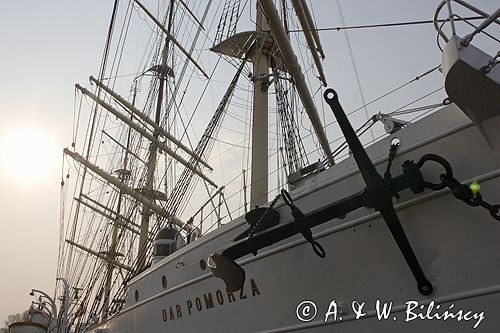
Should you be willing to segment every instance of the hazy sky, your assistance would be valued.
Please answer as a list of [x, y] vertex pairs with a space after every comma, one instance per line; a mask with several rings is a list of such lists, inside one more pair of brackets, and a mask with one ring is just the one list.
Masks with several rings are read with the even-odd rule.
[[54, 287], [58, 248], [60, 172], [62, 157], [62, 148], [70, 144], [73, 111], [74, 83], [97, 71], [105, 36], [105, 26], [109, 18], [112, 1], [91, 0], [79, 1], [50, 0], [46, 1], [31, 0], [1, 1], [0, 20], [0, 208], [1, 213], [0, 252], [0, 265], [2, 272], [0, 279], [0, 326], [8, 314], [24, 311], [30, 305], [31, 299], [28, 295], [31, 288], [42, 289], [52, 294]]
[[[60, 171], [62, 159], [62, 148], [70, 145], [74, 97], [74, 82], [85, 82], [90, 74], [97, 74], [113, 0], [24, 0], [8, 1], [1, 1], [0, 26], [0, 201], [1, 220], [0, 245], [0, 266], [2, 270], [0, 285], [0, 326], [8, 314], [24, 311], [30, 304], [29, 290], [33, 287], [53, 293], [58, 249]], [[433, 27], [422, 26], [349, 31], [366, 99], [370, 100], [407, 81], [441, 62]], [[343, 0], [342, 4], [347, 25], [394, 22], [431, 19], [438, 1], [431, 0], [409, 1], [371, 1]], [[342, 32], [330, 31], [320, 35], [328, 56], [324, 64], [331, 85], [343, 81], [344, 109], [361, 106]], [[313, 0], [319, 28], [341, 26], [334, 0]], [[470, 1], [486, 10], [494, 9], [493, 1]], [[428, 90], [439, 84], [441, 78], [435, 73]]]

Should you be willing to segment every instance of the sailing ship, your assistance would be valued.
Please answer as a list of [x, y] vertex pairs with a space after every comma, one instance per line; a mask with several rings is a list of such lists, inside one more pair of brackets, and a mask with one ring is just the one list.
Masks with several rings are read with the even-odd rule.
[[[468, 21], [453, 13], [450, 0], [439, 3], [434, 19], [439, 42], [444, 45], [443, 64], [425, 73], [442, 70], [448, 98], [442, 103], [373, 116], [355, 132], [343, 109], [341, 94], [328, 87], [322, 64], [325, 57], [312, 10], [305, 0], [278, 1], [258, 0], [254, 6], [235, 0], [212, 2], [172, 0], [157, 3], [135, 0], [115, 3], [100, 71], [87, 86], [78, 84], [73, 144], [65, 150], [64, 176], [61, 182], [61, 234], [56, 299], [44, 293], [33, 309], [45, 314], [43, 325], [12, 327], [12, 331], [31, 328], [53, 332], [321, 332], [325, 331], [354, 332], [420, 331], [491, 332], [499, 329], [498, 308], [500, 301], [500, 206], [494, 203], [500, 201], [500, 99], [498, 56], [490, 56], [472, 45], [476, 35], [485, 34], [488, 27], [499, 24], [499, 10], [490, 15], [462, 0], [453, 1], [454, 6], [463, 6], [483, 19], [468, 35], [459, 37], [456, 26]], [[143, 53], [141, 63], [126, 63], [122, 55], [129, 50], [130, 25], [139, 22], [150, 39], [140, 39], [133, 47]], [[335, 118], [343, 137], [333, 141], [319, 112], [319, 105]], [[369, 146], [362, 134], [378, 124], [387, 132]], [[307, 45], [307, 63], [313, 70], [304, 71], [297, 58], [296, 47]], [[251, 8], [255, 26], [245, 30], [240, 18]], [[301, 42], [296, 45], [290, 35], [292, 20], [300, 30]], [[397, 116], [417, 112], [418, 120], [400, 120]], [[208, 18], [215, 5], [216, 19]], [[62, 300], [58, 312], [55, 300]], [[233, 152], [242, 147], [241, 156]]]

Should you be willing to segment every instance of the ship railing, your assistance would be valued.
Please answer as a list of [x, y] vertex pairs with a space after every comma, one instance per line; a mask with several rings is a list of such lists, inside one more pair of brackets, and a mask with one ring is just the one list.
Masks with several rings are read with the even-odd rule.
[[[193, 241], [196, 238], [203, 236], [212, 231], [217, 229], [226, 223], [232, 221], [234, 216], [239, 216], [248, 212], [249, 208], [249, 204], [247, 194], [247, 174], [250, 169], [244, 169], [230, 181], [213, 193], [199, 209], [191, 215], [186, 224], [191, 226], [193, 231], [187, 233], [187, 242]], [[283, 188], [284, 184], [278, 182], [275, 186], [271, 186], [266, 195], [269, 199]], [[230, 195], [226, 197], [226, 188], [234, 186], [237, 181], [241, 181], [241, 188], [235, 191], [231, 191]], [[239, 196], [243, 197], [243, 201], [236, 205], [230, 202]], [[282, 170], [276, 169], [270, 172], [270, 176], [277, 174]], [[192, 234], [199, 231], [199, 235]], [[181, 228], [179, 232], [185, 231]]]
[[[473, 6], [462, 0], [446, 0], [441, 2], [436, 10], [433, 21], [438, 32], [437, 37], [438, 45], [442, 52], [442, 71], [445, 81], [444, 86], [450, 101], [457, 105], [471, 120], [491, 147], [493, 148], [492, 142], [487, 132], [483, 130], [483, 121], [498, 113], [498, 108], [500, 104], [500, 99], [498, 93], [498, 85], [500, 81], [500, 71], [495, 67], [500, 61], [500, 53], [497, 46], [493, 49], [496, 54], [492, 55], [489, 42], [493, 41], [500, 45], [500, 40], [485, 30], [494, 23], [500, 26], [500, 8], [495, 10], [491, 15]], [[459, 16], [453, 13], [451, 5], [452, 1], [473, 12], [480, 15], [479, 19], [484, 18], [477, 27], [467, 20], [461, 19], [474, 29], [462, 37], [458, 35], [456, 24]], [[443, 6], [447, 5], [448, 17], [441, 26], [437, 26], [437, 18]], [[449, 37], [442, 31], [446, 22], [450, 22], [451, 33]], [[476, 40], [473, 46], [470, 41], [480, 34], [489, 38], [488, 40]], [[439, 44], [440, 38], [447, 43], [443, 49]]]
[[[484, 31], [487, 27], [493, 23], [500, 25], [500, 8], [498, 9], [491, 15], [472, 5], [462, 0], [443, 0], [438, 6], [434, 14], [433, 23], [435, 28], [438, 33], [437, 38], [438, 46], [443, 52], [443, 48], [439, 45], [439, 38], [442, 38], [447, 44], [451, 37], [449, 37], [444, 33], [443, 28], [446, 23], [450, 21], [452, 36], [457, 36], [456, 32], [455, 19], [465, 22], [474, 28], [474, 30], [463, 38], [462, 39], [460, 45], [462, 47], [467, 47], [475, 36], [481, 32], [498, 42], [499, 40]], [[483, 22], [477, 26], [472, 24], [458, 15], [453, 13], [451, 3], [452, 1], [474, 12], [484, 18]], [[445, 5], [447, 6], [448, 14], [448, 20], [446, 20], [439, 25], [438, 16]]]
[[[190, 217], [185, 225], [191, 225], [193, 231], [188, 233], [190, 234], [187, 239], [188, 243], [201, 236], [206, 233], [216, 225], [216, 229], [222, 225], [222, 221], [225, 217], [229, 217], [229, 220], [232, 220], [231, 212], [225, 197], [224, 194], [225, 186], [220, 186], [217, 191], [213, 193], [207, 201]], [[216, 223], [215, 223], [203, 233], [203, 223], [214, 213], [216, 217]], [[208, 214], [205, 212], [208, 205], [212, 206]], [[222, 211], [224, 205], [227, 215], [223, 216], [223, 212]], [[197, 223], [195, 225], [195, 219], [199, 219]], [[179, 233], [184, 229], [185, 228], [180, 228]]]

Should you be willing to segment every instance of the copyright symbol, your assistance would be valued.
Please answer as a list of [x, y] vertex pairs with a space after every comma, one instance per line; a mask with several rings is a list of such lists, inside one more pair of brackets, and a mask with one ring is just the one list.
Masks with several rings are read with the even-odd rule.
[[317, 308], [314, 302], [310, 301], [303, 301], [297, 306], [296, 310], [296, 314], [297, 318], [301, 321], [306, 322], [310, 321], [314, 319], [317, 313]]

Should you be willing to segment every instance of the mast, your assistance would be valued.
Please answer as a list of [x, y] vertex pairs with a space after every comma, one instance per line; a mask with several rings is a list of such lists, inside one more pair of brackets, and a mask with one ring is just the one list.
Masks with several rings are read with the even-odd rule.
[[326, 88], [327, 84], [326, 79], [318, 53], [324, 58], [324, 54], [322, 52], [321, 45], [317, 46], [316, 43], [319, 43], [319, 37], [313, 33], [316, 32], [306, 3], [302, 0], [292, 0], [292, 3], [295, 9], [298, 18], [304, 32], [304, 35], [312, 56], [314, 61], [321, 81]]
[[273, 34], [289, 73], [293, 79], [299, 96], [325, 154], [330, 164], [334, 164], [332, 153], [327, 137], [322, 125], [316, 108], [299, 63], [291, 45], [290, 41], [282, 24], [275, 6], [272, 0], [259, 0], [260, 5], [269, 22], [269, 27]]
[[[251, 199], [250, 197], [251, 208], [264, 204], [268, 201], [267, 191], [268, 193], [268, 98], [269, 76], [269, 55], [264, 46], [266, 38], [259, 38], [254, 46], [252, 55], [254, 84], [253, 89], [253, 115], [252, 138], [252, 158], [251, 181]], [[256, 2], [256, 31], [267, 31], [269, 26], [265, 17], [258, 2]]]
[[171, 33], [169, 29], [165, 28], [163, 24], [161, 24], [149, 10], [138, 0], [133, 0], [144, 12], [166, 35], [167, 44], [170, 41], [185, 55], [187, 59], [189, 59], [207, 79], [209, 78], [201, 66], [192, 58], [191, 53], [184, 49], [181, 44], [177, 41]]
[[[104, 302], [102, 310], [102, 319], [106, 316], [109, 308], [112, 284], [114, 265], [111, 263], [116, 260], [117, 255], [118, 233], [122, 227], [123, 223], [120, 223], [123, 197], [123, 191], [120, 189], [118, 196], [117, 210], [113, 220], [112, 237], [111, 244], [108, 252], [108, 256], [110, 260], [108, 263], [105, 286], [104, 293]], [[129, 127], [127, 137], [127, 145], [124, 153], [123, 164], [123, 168], [119, 174], [119, 180], [125, 184], [130, 176], [130, 171], [128, 171], [128, 152], [130, 147], [131, 131]], [[137, 93], [137, 80], [134, 87], [134, 93], [132, 103], [134, 106]], [[124, 220], [126, 226], [127, 220]]]
[[300, 1], [304, 15], [305, 15], [309, 30], [312, 34], [316, 48], [316, 51], [320, 54], [322, 59], [325, 59], [325, 55], [323, 50], [315, 24], [305, 0], [300, 0]]
[[[118, 223], [119, 215], [121, 211], [121, 207], [123, 196], [121, 189], [118, 198], [117, 209], [117, 213], [115, 219], [113, 220], [112, 233], [111, 244], [108, 251], [107, 256], [109, 259], [107, 267], [106, 278], [104, 293], [104, 304], [102, 310], [102, 318], [105, 318], [109, 307], [114, 265], [113, 262], [115, 262], [118, 255], [117, 251], [118, 239], [118, 233], [121, 228], [120, 223]], [[125, 183], [127, 178], [124, 174], [120, 174], [119, 178], [121, 182]]]
[[[235, 58], [243, 59], [247, 51], [253, 64], [253, 72], [252, 79], [254, 83], [253, 98], [252, 148], [251, 193], [250, 203], [252, 208], [264, 204], [268, 201], [267, 193], [268, 187], [268, 105], [269, 70], [271, 55], [276, 56], [273, 47], [273, 39], [270, 38], [269, 31], [271, 31], [280, 52], [279, 58], [286, 66], [288, 72], [292, 78], [299, 96], [329, 163], [334, 164], [331, 149], [316, 108], [303, 74], [275, 6], [272, 0], [259, 0], [256, 4], [256, 30], [248, 31], [233, 35], [213, 46], [211, 50], [218, 53]], [[302, 3], [296, 2], [303, 25], [307, 27], [315, 26], [309, 21], [307, 10]], [[306, 31], [306, 37], [314, 52], [321, 52], [321, 46], [315, 40], [316, 36]], [[322, 74], [320, 61], [316, 54], [318, 70]], [[247, 50], [251, 44], [251, 50]], [[327, 80], [323, 78], [323, 84]]]
[[[167, 67], [168, 51], [170, 38], [166, 38], [162, 54], [162, 60], [160, 69], [158, 72], [159, 84], [159, 88], [156, 108], [155, 121], [156, 126], [152, 136], [156, 139], [150, 143], [149, 150], [148, 166], [146, 180], [145, 189], [149, 194], [153, 189], [154, 173], [156, 168], [157, 148], [156, 141], [157, 143], [160, 133], [158, 129], [160, 124], [162, 103], [163, 99], [163, 92], [165, 88], [165, 82], [169, 71]], [[151, 215], [149, 209], [143, 209], [142, 216], [139, 239], [138, 264], [138, 269], [139, 271], [144, 267], [146, 258], [146, 245], [148, 238], [150, 217]], [[171, 0], [170, 3], [167, 34], [170, 34], [172, 25], [174, 0]]]

